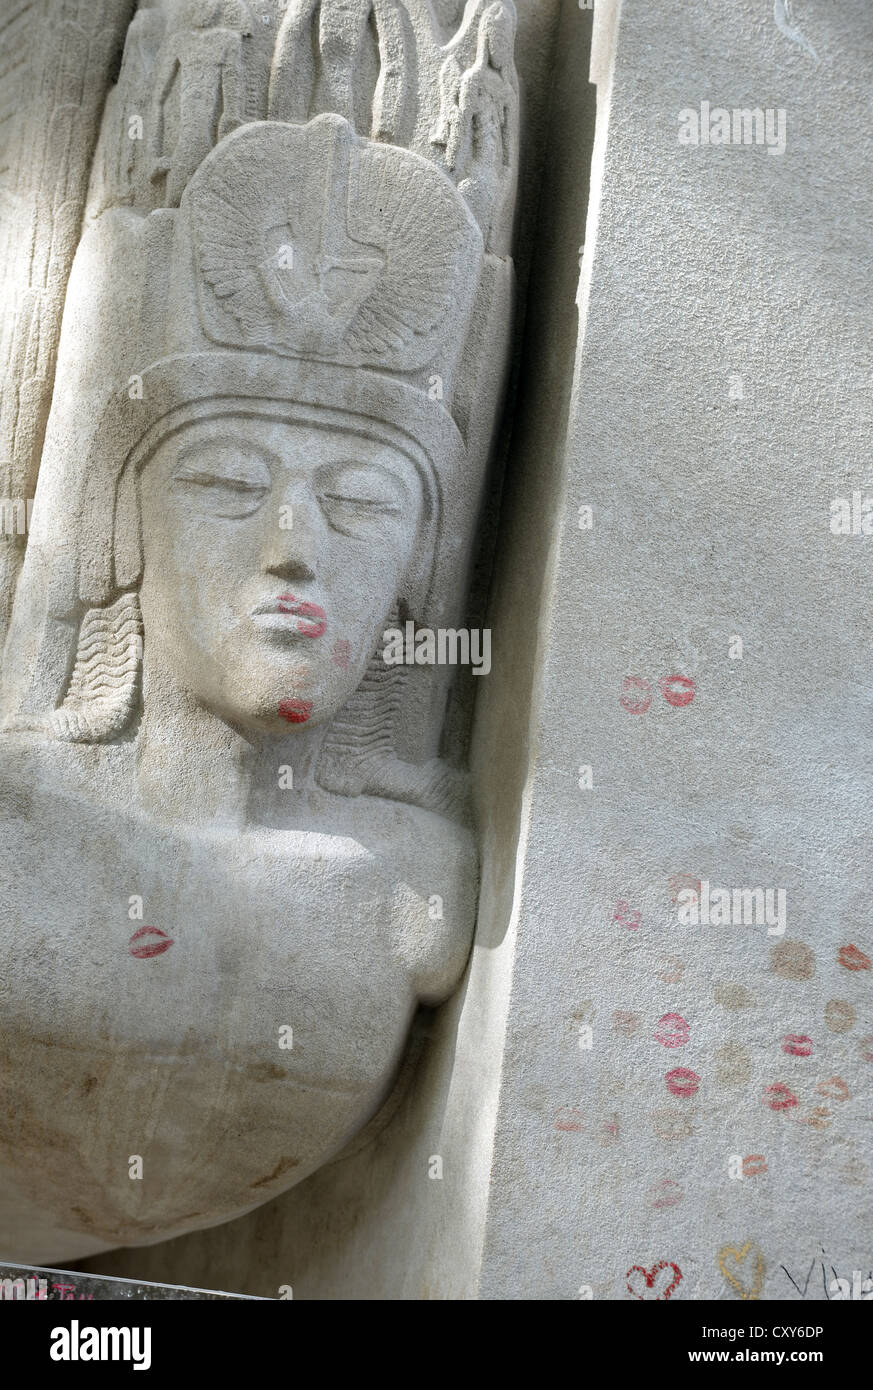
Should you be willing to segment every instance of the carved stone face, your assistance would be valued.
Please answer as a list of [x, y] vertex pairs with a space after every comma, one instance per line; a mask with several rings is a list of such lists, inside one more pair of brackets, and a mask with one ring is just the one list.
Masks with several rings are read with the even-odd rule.
[[413, 462], [387, 443], [334, 429], [242, 415], [193, 423], [162, 444], [140, 477], [144, 565], [141, 597], [148, 669], [165, 673], [201, 705], [237, 727], [279, 735], [330, 720], [358, 687], [400, 591], [417, 543], [424, 506], [423, 487]]

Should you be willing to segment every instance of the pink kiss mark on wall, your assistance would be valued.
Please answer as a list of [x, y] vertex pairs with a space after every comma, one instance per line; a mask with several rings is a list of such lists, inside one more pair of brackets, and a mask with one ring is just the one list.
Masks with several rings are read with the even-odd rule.
[[813, 1040], [806, 1035], [800, 1035], [786, 1034], [782, 1040], [781, 1049], [784, 1054], [801, 1057], [808, 1057], [812, 1055], [813, 1049]]
[[620, 703], [627, 712], [636, 715], [641, 715], [647, 712], [650, 707], [652, 699], [651, 687], [647, 681], [639, 677], [629, 676], [624, 679]]
[[165, 932], [155, 927], [143, 926], [134, 933], [130, 939], [129, 946], [129, 951], [132, 956], [139, 959], [149, 959], [165, 953], [175, 942]]
[[669, 1048], [684, 1047], [688, 1043], [690, 1036], [690, 1027], [686, 1020], [678, 1013], [671, 1013], [663, 1016], [658, 1022], [654, 1035], [655, 1040], [663, 1046]]
[[764, 1103], [772, 1110], [777, 1112], [784, 1111], [797, 1106], [798, 1102], [797, 1098], [787, 1085], [779, 1083], [768, 1086], [763, 1094]]
[[696, 692], [695, 682], [690, 678], [680, 675], [673, 675], [659, 679], [658, 686], [660, 691], [666, 701], [675, 708], [681, 708], [690, 704], [694, 699]]
[[633, 931], [638, 930], [642, 921], [640, 911], [631, 908], [628, 902], [624, 900], [620, 900], [617, 904], [614, 913], [613, 920], [618, 922], [629, 930]]
[[700, 1077], [692, 1070], [680, 1067], [672, 1070], [666, 1074], [665, 1079], [668, 1090], [676, 1097], [685, 1098], [692, 1098], [698, 1091], [700, 1084]]

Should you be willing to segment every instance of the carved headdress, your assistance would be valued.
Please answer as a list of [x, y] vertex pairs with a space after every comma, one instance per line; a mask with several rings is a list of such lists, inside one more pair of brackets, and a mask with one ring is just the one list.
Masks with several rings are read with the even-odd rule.
[[[6, 668], [17, 672], [7, 705], [13, 725], [84, 743], [115, 740], [136, 721], [141, 651], [137, 590], [142, 571], [138, 474], [163, 440], [190, 421], [243, 413], [331, 424], [379, 435], [409, 456], [422, 478], [429, 537], [399, 598], [407, 617], [433, 628], [461, 622], [478, 506], [501, 391], [511, 313], [512, 267], [508, 256], [517, 162], [517, 86], [511, 59], [515, 18], [511, 0], [469, 0], [456, 35], [446, 43], [429, 0], [291, 0], [278, 21], [274, 4], [166, 0], [142, 6], [130, 29], [119, 83], [108, 102], [91, 191], [90, 214], [69, 284], [55, 391], [27, 556], [9, 640]], [[348, 794], [371, 791], [450, 811], [455, 778], [437, 761], [446, 673], [388, 669], [375, 659], [361, 688], [335, 721], [319, 773], [323, 785]]]

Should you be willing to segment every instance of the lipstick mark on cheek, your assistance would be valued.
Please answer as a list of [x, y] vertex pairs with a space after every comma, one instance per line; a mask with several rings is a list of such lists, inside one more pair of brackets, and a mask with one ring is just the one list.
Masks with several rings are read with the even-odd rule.
[[351, 659], [351, 645], [349, 641], [344, 639], [339, 639], [334, 645], [331, 652], [331, 660], [333, 664], [341, 668], [346, 668], [350, 665]]
[[309, 721], [313, 711], [313, 702], [302, 699], [285, 699], [279, 703], [278, 710], [279, 716], [288, 723], [300, 725]]
[[175, 942], [164, 932], [156, 927], [144, 926], [136, 931], [130, 939], [129, 946], [130, 955], [138, 959], [149, 959], [165, 953]]

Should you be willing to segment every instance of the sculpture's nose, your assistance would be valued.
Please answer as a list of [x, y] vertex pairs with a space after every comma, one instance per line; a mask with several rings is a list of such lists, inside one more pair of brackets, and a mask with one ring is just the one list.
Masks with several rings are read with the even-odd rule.
[[277, 516], [270, 517], [270, 528], [265, 547], [265, 571], [281, 579], [313, 580], [317, 575], [321, 525], [319, 509], [313, 499], [287, 497]]

